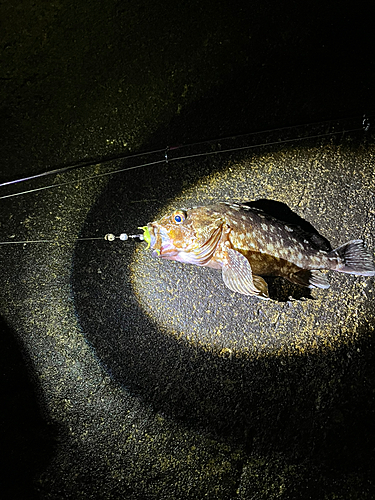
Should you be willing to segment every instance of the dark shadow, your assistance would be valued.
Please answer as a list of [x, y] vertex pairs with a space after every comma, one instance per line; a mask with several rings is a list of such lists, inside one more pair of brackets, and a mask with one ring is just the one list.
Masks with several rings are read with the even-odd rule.
[[313, 300], [310, 289], [306, 287], [301, 286], [294, 284], [283, 278], [279, 277], [267, 276], [263, 276], [268, 286], [269, 295], [271, 300], [278, 302], [287, 302], [291, 300]]
[[23, 499], [39, 499], [37, 479], [46, 468], [50, 462], [55, 449], [55, 431], [42, 416], [38, 397], [35, 387], [35, 380], [31, 380], [31, 372], [27, 367], [23, 356], [11, 330], [5, 322], [0, 317], [0, 328], [2, 341], [0, 353], [2, 410], [1, 415], [1, 446], [2, 464], [1, 468], [2, 476], [0, 490], [2, 498]]

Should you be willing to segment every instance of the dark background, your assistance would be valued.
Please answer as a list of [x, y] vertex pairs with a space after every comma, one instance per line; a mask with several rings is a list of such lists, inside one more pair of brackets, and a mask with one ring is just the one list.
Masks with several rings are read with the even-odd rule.
[[8, 1], [1, 4], [1, 140], [2, 177], [7, 179], [71, 162], [142, 149], [192, 142], [249, 132], [369, 113], [374, 110], [374, 83], [373, 32], [366, 9], [335, 2], [305, 2], [303, 6], [293, 0], [280, 2], [147, 2], [56, 2], [21, 2], [14, 6]]

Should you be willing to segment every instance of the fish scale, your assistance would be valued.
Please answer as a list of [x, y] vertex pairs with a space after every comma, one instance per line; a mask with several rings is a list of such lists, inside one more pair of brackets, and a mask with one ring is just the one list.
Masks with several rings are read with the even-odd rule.
[[235, 223], [229, 239], [237, 250], [258, 252], [262, 254], [267, 254], [280, 259], [287, 259], [302, 268], [309, 265], [312, 260], [315, 265], [323, 265], [330, 267], [329, 260], [335, 261], [334, 257], [330, 258], [325, 256], [325, 253], [321, 250], [316, 250], [309, 246], [309, 241], [300, 237], [293, 237], [294, 229], [278, 220], [261, 212], [259, 209], [253, 210], [246, 206], [226, 204], [223, 203], [219, 205], [226, 205], [235, 210], [223, 210], [222, 212], [227, 219], [229, 225]]

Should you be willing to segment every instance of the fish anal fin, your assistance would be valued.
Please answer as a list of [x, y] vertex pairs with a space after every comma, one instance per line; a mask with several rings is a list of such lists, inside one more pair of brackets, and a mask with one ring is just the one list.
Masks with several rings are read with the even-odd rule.
[[236, 250], [228, 248], [227, 250], [226, 261], [222, 268], [222, 274], [223, 280], [226, 286], [233, 291], [246, 295], [255, 295], [261, 298], [269, 298], [267, 285], [265, 281], [258, 276], [253, 276], [250, 264], [246, 257]]
[[302, 269], [288, 276], [287, 279], [293, 283], [310, 288], [316, 288], [329, 289], [330, 285], [325, 275], [317, 270], [306, 270]]

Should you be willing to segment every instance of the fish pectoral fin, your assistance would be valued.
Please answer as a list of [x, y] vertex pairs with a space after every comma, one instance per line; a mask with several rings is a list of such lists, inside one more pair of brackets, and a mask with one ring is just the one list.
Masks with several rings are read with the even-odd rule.
[[216, 249], [221, 237], [222, 231], [222, 226], [219, 226], [212, 234], [208, 240], [198, 249], [192, 252], [192, 258], [190, 259], [190, 263], [203, 266], [208, 263], [211, 259]]
[[311, 288], [316, 288], [329, 289], [330, 285], [327, 279], [327, 277], [318, 270], [307, 270], [301, 269], [301, 270], [287, 277], [287, 279], [293, 283], [303, 286]]
[[249, 261], [239, 252], [233, 249], [227, 249], [226, 262], [222, 269], [222, 274], [223, 280], [226, 286], [233, 291], [247, 295], [255, 295], [264, 298], [269, 298], [267, 284], [260, 276], [253, 276], [252, 270]]

